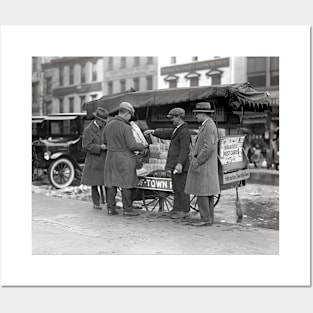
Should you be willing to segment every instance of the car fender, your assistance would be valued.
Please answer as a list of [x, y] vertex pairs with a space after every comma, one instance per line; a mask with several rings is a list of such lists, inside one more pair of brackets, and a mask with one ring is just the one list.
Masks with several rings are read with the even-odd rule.
[[51, 160], [55, 160], [60, 158], [63, 157], [69, 159], [73, 164], [75, 168], [80, 168], [79, 164], [76, 160], [75, 158], [74, 158], [70, 155], [66, 153], [61, 152], [57, 152], [57, 153], [52, 154], [50, 157]]

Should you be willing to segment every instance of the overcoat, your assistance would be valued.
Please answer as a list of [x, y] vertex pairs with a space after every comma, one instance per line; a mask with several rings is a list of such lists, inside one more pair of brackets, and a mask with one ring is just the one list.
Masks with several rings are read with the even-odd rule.
[[100, 146], [104, 143], [104, 136], [103, 134], [104, 128], [98, 128], [95, 124], [93, 120], [85, 129], [83, 135], [82, 143], [82, 147], [87, 153], [82, 177], [81, 184], [92, 186], [100, 186], [104, 184], [104, 179], [103, 175], [106, 156], [106, 150], [101, 150]]
[[207, 196], [218, 195], [220, 192], [220, 188], [218, 174], [218, 163], [217, 154], [218, 138], [217, 129], [213, 120], [209, 117], [200, 128], [192, 154], [191, 162], [187, 176], [185, 191], [185, 193], [201, 196]]
[[107, 146], [107, 156], [104, 171], [104, 184], [107, 188], [112, 186], [124, 188], [134, 188], [139, 181], [136, 172], [136, 157], [133, 151], [140, 151], [144, 150], [144, 145], [135, 141], [130, 123], [126, 120], [119, 116], [115, 116], [104, 128], [104, 135]]
[[179, 162], [183, 167], [183, 172], [188, 172], [189, 165], [190, 161], [189, 160], [189, 156], [191, 140], [191, 136], [188, 125], [185, 121], [174, 133], [174, 129], [156, 129], [154, 133], [155, 136], [162, 139], [169, 139], [171, 140], [168, 152], [167, 161], [165, 168], [171, 170], [173, 170], [176, 166]]

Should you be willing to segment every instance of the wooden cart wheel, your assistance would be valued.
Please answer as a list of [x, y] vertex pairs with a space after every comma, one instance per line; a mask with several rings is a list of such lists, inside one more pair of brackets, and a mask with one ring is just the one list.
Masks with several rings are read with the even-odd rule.
[[143, 201], [143, 205], [147, 211], [152, 211], [156, 210], [159, 212], [168, 212], [172, 209], [174, 200], [173, 198], [173, 194], [169, 192], [148, 190], [144, 190], [142, 200]]
[[[197, 199], [197, 196], [193, 195], [192, 194], [190, 204], [190, 208], [198, 212], [199, 212], [199, 207]], [[214, 196], [214, 208], [217, 205], [220, 199], [221, 194], [219, 194]]]

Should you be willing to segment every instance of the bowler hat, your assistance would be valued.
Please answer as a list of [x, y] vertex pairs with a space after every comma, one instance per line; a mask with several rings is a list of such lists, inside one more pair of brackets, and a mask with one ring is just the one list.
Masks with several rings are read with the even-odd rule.
[[214, 108], [213, 110], [212, 105], [210, 102], [198, 102], [194, 110], [192, 111], [195, 113], [210, 113], [214, 112]]
[[185, 116], [185, 110], [181, 108], [174, 108], [170, 110], [167, 116], [169, 118], [173, 116], [183, 116], [181, 117]]
[[135, 115], [135, 111], [132, 105], [128, 102], [122, 102], [119, 107], [120, 111], [122, 109], [129, 111], [133, 117]]
[[92, 114], [98, 119], [103, 121], [107, 121], [106, 120], [109, 114], [109, 112], [105, 109], [101, 107], [98, 107], [96, 111], [97, 112]]

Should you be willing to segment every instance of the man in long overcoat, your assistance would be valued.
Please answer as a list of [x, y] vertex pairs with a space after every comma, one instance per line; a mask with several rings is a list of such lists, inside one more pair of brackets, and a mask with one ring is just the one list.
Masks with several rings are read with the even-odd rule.
[[132, 189], [136, 186], [139, 181], [136, 172], [136, 156], [133, 151], [142, 151], [146, 148], [144, 145], [135, 141], [130, 123], [129, 122], [134, 115], [135, 111], [132, 105], [127, 102], [121, 102], [119, 109], [119, 114], [106, 125], [104, 132], [105, 138], [107, 145], [107, 156], [104, 171], [104, 184], [107, 188], [107, 200], [108, 214], [112, 215], [116, 213], [116, 203], [115, 199], [118, 187], [122, 188], [123, 215], [129, 215], [133, 216], [139, 214], [132, 208]]
[[174, 202], [173, 209], [169, 214], [170, 218], [177, 219], [189, 216], [190, 206], [190, 196], [184, 192], [189, 164], [189, 156], [191, 139], [191, 135], [187, 124], [183, 119], [185, 115], [185, 110], [181, 108], [172, 108], [166, 116], [171, 119], [173, 123], [174, 129], [163, 129], [147, 130], [143, 133], [146, 135], [152, 134], [157, 137], [163, 139], [169, 139], [171, 140], [168, 152], [167, 161], [165, 167], [165, 169], [171, 172], [173, 190], [174, 192]]
[[82, 143], [82, 147], [87, 153], [85, 161], [81, 183], [82, 184], [91, 186], [91, 192], [94, 209], [101, 209], [100, 202], [100, 197], [98, 187], [99, 185], [103, 197], [103, 191], [102, 187], [104, 184], [104, 179], [103, 175], [106, 156], [106, 147], [104, 143], [104, 134], [103, 136], [104, 127], [107, 121], [109, 116], [108, 111], [102, 108], [98, 108], [94, 114], [95, 118], [85, 129], [83, 135]]
[[220, 188], [218, 174], [218, 160], [217, 156], [218, 138], [218, 134], [216, 126], [210, 115], [215, 110], [213, 110], [210, 102], [200, 102], [193, 111], [196, 115], [197, 121], [202, 123], [198, 133], [193, 151], [193, 155], [187, 177], [185, 192], [197, 196], [201, 217], [201, 221], [197, 223], [193, 223], [193, 226], [212, 225], [214, 218], [214, 195], [218, 195], [220, 192]]

